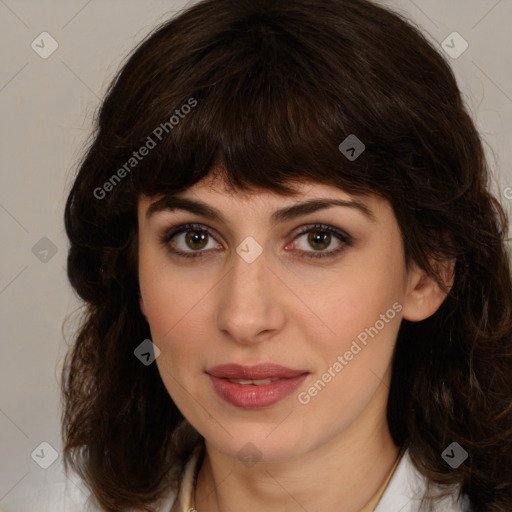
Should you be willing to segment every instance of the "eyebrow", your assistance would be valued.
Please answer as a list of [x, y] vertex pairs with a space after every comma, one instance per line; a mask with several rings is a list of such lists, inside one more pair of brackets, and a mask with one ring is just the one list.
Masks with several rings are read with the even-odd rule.
[[[355, 200], [345, 200], [330, 198], [320, 198], [294, 204], [277, 210], [271, 215], [270, 220], [273, 225], [282, 222], [304, 215], [316, 212], [322, 209], [338, 206], [352, 208], [358, 210], [367, 217], [370, 221], [375, 222], [376, 218], [374, 214], [366, 205], [359, 201]], [[179, 197], [171, 194], [165, 196], [151, 204], [148, 208], [146, 214], [146, 220], [158, 212], [167, 211], [182, 210], [217, 221], [227, 224], [228, 222], [220, 211], [209, 205], [203, 202]]]

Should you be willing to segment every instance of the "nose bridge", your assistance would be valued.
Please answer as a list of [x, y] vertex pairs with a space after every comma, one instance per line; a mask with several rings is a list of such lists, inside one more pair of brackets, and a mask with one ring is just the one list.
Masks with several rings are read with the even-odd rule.
[[238, 246], [236, 256], [233, 257], [233, 267], [232, 271], [233, 279], [233, 284], [243, 292], [244, 286], [247, 290], [251, 290], [261, 296], [270, 291], [268, 287], [272, 285], [268, 281], [268, 254], [263, 252], [262, 248], [251, 246], [251, 242], [243, 242]]
[[281, 327], [284, 319], [276, 293], [276, 284], [272, 278], [267, 259], [265, 254], [261, 253], [255, 257], [256, 246], [251, 246], [250, 240], [248, 245], [241, 243], [233, 255], [231, 267], [225, 279], [221, 294], [218, 313], [218, 328], [227, 333], [236, 341], [240, 343], [252, 343], [258, 341], [260, 332], [276, 330]]

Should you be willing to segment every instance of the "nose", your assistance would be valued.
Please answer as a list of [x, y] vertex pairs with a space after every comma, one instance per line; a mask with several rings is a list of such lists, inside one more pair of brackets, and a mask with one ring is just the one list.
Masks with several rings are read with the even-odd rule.
[[267, 259], [264, 252], [254, 261], [249, 263], [237, 254], [233, 256], [232, 266], [219, 289], [220, 297], [217, 318], [217, 324], [219, 329], [237, 343], [247, 345], [255, 344], [268, 339], [282, 330], [286, 322], [286, 317], [282, 293], [283, 285], [273, 271], [269, 268]]

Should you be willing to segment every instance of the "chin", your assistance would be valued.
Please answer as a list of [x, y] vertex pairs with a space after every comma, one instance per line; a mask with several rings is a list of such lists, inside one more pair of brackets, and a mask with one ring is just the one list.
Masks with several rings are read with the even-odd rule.
[[281, 427], [267, 424], [251, 427], [245, 423], [236, 428], [231, 425], [225, 425], [232, 436], [219, 442], [218, 438], [209, 438], [205, 436], [206, 440], [218, 450], [228, 456], [238, 459], [249, 466], [255, 463], [278, 463], [290, 461], [301, 455], [307, 447], [304, 442], [304, 436], [297, 433], [292, 434], [284, 427], [281, 432], [276, 431]]

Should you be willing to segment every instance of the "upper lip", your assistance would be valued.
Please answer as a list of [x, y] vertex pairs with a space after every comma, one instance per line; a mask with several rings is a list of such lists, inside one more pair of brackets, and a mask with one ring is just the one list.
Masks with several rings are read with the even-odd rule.
[[288, 368], [276, 364], [268, 363], [249, 366], [245, 366], [237, 364], [225, 364], [216, 366], [207, 370], [206, 373], [217, 378], [254, 380], [257, 380], [271, 378], [293, 378], [308, 372], [304, 370], [296, 370]]

